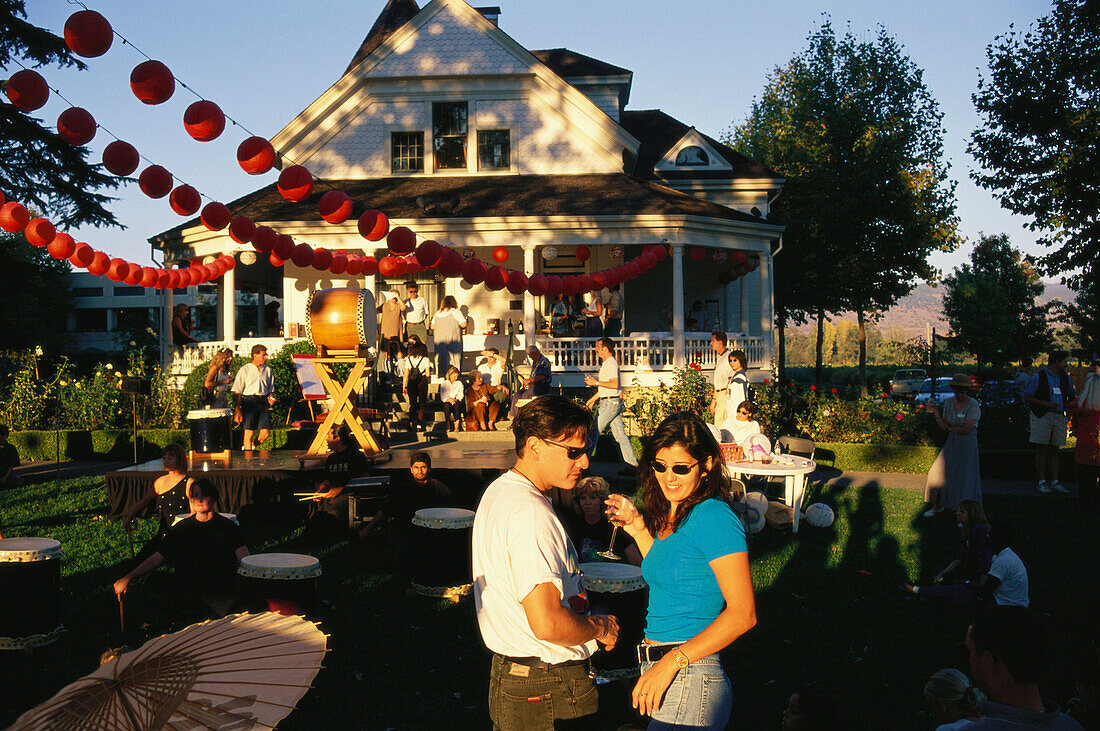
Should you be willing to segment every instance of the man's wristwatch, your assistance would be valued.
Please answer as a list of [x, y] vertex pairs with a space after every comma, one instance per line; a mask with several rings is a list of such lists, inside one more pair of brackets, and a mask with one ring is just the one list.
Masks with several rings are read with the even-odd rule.
[[679, 646], [673, 654], [676, 664], [679, 669], [686, 669], [690, 663], [689, 659]]

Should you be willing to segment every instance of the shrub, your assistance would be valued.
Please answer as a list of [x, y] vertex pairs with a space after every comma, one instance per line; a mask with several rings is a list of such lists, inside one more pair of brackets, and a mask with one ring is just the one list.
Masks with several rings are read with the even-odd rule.
[[697, 414], [706, 420], [713, 420], [707, 408], [713, 389], [697, 365], [693, 363], [689, 367], [679, 369], [674, 372], [671, 385], [660, 382], [659, 388], [649, 388], [641, 389], [641, 394], [629, 407], [634, 416], [634, 420], [644, 433], [651, 434], [665, 417], [680, 411], [689, 411]]

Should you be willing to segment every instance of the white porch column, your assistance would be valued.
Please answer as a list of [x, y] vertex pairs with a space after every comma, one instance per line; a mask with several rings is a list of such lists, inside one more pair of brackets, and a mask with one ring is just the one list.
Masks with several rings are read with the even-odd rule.
[[220, 339], [232, 348], [236, 338], [235, 333], [235, 269], [230, 269], [223, 274], [218, 296], [219, 300], [218, 314]]
[[760, 265], [758, 271], [760, 279], [759, 283], [760, 289], [760, 331], [764, 341], [766, 368], [769, 368], [774, 357], [774, 314], [772, 272], [772, 256], [770, 252], [760, 254]]
[[683, 273], [683, 244], [672, 244], [671, 249], [673, 270], [672, 275], [672, 325], [674, 345], [674, 366], [678, 368], [685, 364], [685, 355], [684, 332], [685, 323]]
[[172, 352], [172, 325], [174, 301], [173, 288], [162, 290], [163, 294], [160, 335], [161, 353], [161, 359], [162, 367], [167, 371], [169, 366]]
[[[536, 344], [536, 306], [535, 295], [525, 290], [523, 298], [524, 349]], [[523, 244], [524, 258], [524, 271], [529, 277], [535, 273], [535, 249], [533, 244]]]

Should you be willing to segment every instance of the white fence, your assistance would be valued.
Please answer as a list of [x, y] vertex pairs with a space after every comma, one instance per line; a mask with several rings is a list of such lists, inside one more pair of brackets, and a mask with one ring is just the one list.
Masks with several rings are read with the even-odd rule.
[[165, 370], [169, 377], [177, 379], [180, 386], [193, 370], [211, 359], [218, 350], [227, 346], [231, 348], [235, 355], [249, 358], [252, 346], [262, 344], [267, 347], [269, 356], [276, 354], [290, 339], [278, 337], [267, 338], [244, 338], [231, 343], [224, 341], [202, 342], [194, 343], [183, 346], [171, 346]]
[[[671, 371], [674, 367], [674, 339], [671, 332], [636, 333], [629, 336], [612, 338], [616, 344], [616, 357], [622, 371]], [[551, 362], [554, 372], [598, 371], [600, 363], [595, 353], [595, 344], [598, 338], [540, 338], [536, 341], [540, 350]], [[684, 340], [685, 365], [694, 361], [705, 369], [713, 369], [717, 356], [710, 346], [710, 335], [705, 333], [685, 333]], [[737, 334], [730, 336], [729, 348], [742, 350], [746, 353], [749, 369], [770, 368], [764, 338]]]

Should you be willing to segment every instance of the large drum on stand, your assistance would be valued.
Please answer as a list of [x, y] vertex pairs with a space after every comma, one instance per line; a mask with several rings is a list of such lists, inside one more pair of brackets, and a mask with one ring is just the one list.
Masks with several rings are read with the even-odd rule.
[[60, 559], [63, 554], [60, 542], [47, 538], [24, 537], [0, 539], [0, 586], [4, 594], [0, 602], [0, 649], [26, 649], [50, 644], [56, 640], [62, 630], [60, 619]]
[[619, 635], [615, 647], [609, 652], [601, 648], [592, 657], [592, 668], [597, 677], [607, 680], [616, 680], [638, 675], [639, 666], [635, 648], [644, 637], [644, 621], [648, 600], [648, 587], [643, 578], [640, 568], [629, 564], [605, 562], [587, 562], [580, 565], [583, 586], [588, 598], [591, 614], [607, 614], [615, 616], [619, 623]]
[[414, 527], [412, 543], [414, 554], [413, 581], [414, 590], [420, 595], [455, 599], [470, 592], [472, 585], [471, 546], [474, 511], [455, 508], [425, 508], [417, 511], [411, 521]]
[[245, 607], [251, 611], [271, 611], [286, 615], [295, 615], [315, 612], [318, 580], [322, 572], [319, 559], [309, 555], [289, 553], [265, 553], [251, 555], [241, 559], [237, 572], [241, 577], [241, 592]]
[[314, 347], [332, 352], [358, 353], [359, 349], [374, 345], [377, 338], [377, 312], [373, 293], [367, 289], [338, 288], [312, 291], [309, 296], [306, 308], [306, 335]]
[[190, 429], [191, 447], [191, 452], [206, 454], [221, 453], [231, 448], [230, 433], [230, 417], [232, 413], [230, 409], [196, 409], [188, 412], [187, 417]]

